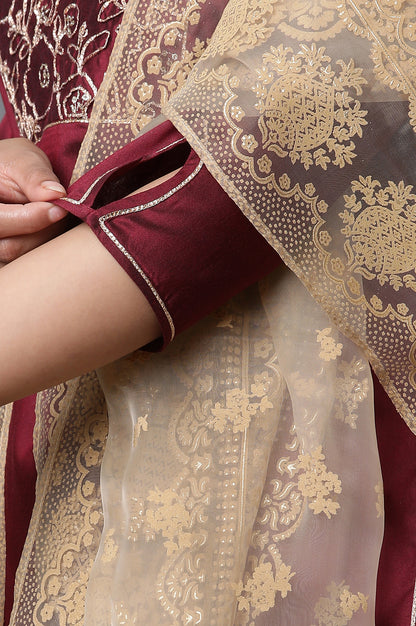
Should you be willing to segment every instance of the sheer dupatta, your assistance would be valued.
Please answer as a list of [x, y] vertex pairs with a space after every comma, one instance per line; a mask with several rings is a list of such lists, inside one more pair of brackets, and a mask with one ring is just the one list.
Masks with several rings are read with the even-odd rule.
[[[86, 624], [283, 624], [287, 625], [374, 624], [375, 579], [382, 532], [382, 489], [374, 434], [371, 381], [367, 357], [409, 426], [414, 428], [415, 369], [414, 180], [414, 9], [409, 2], [328, 0], [251, 2], [230, 0], [208, 46], [198, 33], [204, 2], [144, 5], [130, 0], [76, 169], [77, 176], [157, 121], [161, 111], [174, 122], [251, 222], [280, 254], [288, 268], [251, 289], [180, 337], [163, 354], [130, 356], [98, 373], [107, 402], [110, 428], [101, 473], [104, 527], [99, 507], [98, 476], [105, 430], [96, 379], [86, 377], [65, 387], [57, 420], [41, 419], [58, 407], [54, 390], [40, 397], [38, 431], [40, 470], [39, 499], [22, 564], [13, 623], [83, 623], [86, 588]], [[70, 511], [76, 521], [70, 531], [65, 520]], [[50, 552], [41, 551], [48, 537]]]

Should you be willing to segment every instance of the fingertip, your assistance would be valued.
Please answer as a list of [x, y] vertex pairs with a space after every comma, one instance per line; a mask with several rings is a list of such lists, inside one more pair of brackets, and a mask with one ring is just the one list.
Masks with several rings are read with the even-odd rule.
[[67, 215], [67, 211], [64, 209], [60, 207], [56, 206], [52, 206], [48, 211], [48, 216], [51, 222], [53, 223], [58, 221], [62, 219]]

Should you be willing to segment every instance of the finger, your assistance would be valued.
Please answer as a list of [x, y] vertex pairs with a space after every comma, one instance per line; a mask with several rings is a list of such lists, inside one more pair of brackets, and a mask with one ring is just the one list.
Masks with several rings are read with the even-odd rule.
[[48, 158], [44, 152], [28, 140], [20, 138], [0, 141], [0, 198], [7, 202], [42, 201], [51, 201], [66, 194], [65, 188], [60, 183], [52, 168]]
[[20, 235], [30, 234], [39, 231], [64, 218], [67, 213], [65, 210], [50, 203], [42, 202], [33, 202], [25, 204], [0, 204], [0, 238], [12, 237]]
[[34, 249], [61, 234], [66, 230], [68, 225], [66, 220], [61, 221], [33, 234], [0, 239], [0, 268], [6, 264], [11, 262], [28, 252]]

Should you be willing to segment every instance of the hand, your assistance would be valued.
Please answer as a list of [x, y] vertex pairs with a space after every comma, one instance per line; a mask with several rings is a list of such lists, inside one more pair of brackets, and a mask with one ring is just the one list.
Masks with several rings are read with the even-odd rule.
[[66, 215], [66, 211], [53, 205], [53, 200], [64, 196], [66, 192], [54, 173], [46, 154], [26, 138], [0, 140], [0, 267], [58, 235], [66, 228], [63, 219]]

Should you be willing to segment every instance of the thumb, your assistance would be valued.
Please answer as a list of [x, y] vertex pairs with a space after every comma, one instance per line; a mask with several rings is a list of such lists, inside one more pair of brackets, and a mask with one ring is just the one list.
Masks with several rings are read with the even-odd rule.
[[49, 160], [45, 153], [31, 142], [25, 139], [19, 138], [0, 142], [0, 199], [7, 202], [24, 202], [28, 200], [32, 202], [41, 201], [52, 201], [67, 194], [64, 187], [60, 183], [52, 168]]

